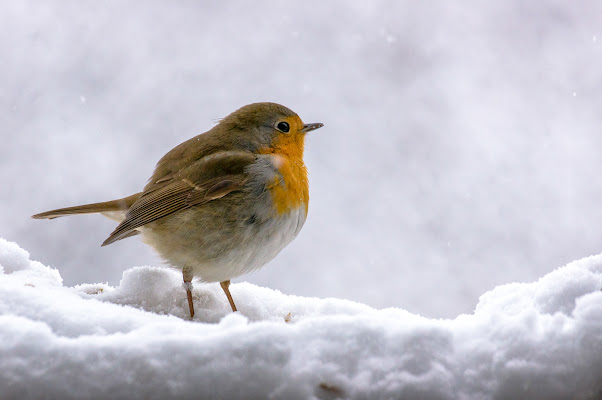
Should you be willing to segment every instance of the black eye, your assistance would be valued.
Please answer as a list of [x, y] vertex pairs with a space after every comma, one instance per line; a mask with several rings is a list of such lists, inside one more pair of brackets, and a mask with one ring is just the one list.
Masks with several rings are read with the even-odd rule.
[[277, 124], [277, 129], [281, 131], [286, 133], [289, 132], [290, 128], [289, 124], [286, 122], [281, 122]]

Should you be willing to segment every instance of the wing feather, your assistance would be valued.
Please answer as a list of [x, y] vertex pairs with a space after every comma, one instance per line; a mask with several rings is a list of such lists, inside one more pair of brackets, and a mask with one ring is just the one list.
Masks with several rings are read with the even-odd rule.
[[[162, 178], [150, 185], [132, 205], [127, 212], [125, 218], [102, 244], [104, 246], [133, 235], [135, 230], [149, 223], [181, 210], [206, 203], [225, 196], [241, 187], [247, 179], [245, 167], [256, 159], [252, 154], [239, 152], [234, 154], [226, 153], [221, 157], [214, 155], [207, 161], [200, 160], [196, 163], [190, 166], [188, 170]], [[187, 177], [196, 177], [197, 183]]]

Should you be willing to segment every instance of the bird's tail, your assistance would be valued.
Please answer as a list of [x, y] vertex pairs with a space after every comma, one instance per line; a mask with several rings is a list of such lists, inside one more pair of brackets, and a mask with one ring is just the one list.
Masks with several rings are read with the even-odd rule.
[[58, 217], [79, 214], [102, 213], [106, 215], [105, 213], [109, 214], [113, 212], [120, 212], [125, 213], [142, 194], [138, 193], [121, 199], [104, 202], [89, 204], [57, 209], [33, 215], [32, 218], [37, 219], [53, 219]]

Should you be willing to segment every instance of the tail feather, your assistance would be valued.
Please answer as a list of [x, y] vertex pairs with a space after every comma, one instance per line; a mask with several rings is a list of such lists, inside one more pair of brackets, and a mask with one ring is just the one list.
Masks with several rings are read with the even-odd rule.
[[142, 194], [138, 193], [121, 199], [104, 202], [76, 206], [72, 207], [62, 208], [41, 213], [31, 216], [35, 219], [52, 219], [64, 216], [79, 214], [101, 213], [105, 212], [124, 211], [128, 210], [132, 205]]

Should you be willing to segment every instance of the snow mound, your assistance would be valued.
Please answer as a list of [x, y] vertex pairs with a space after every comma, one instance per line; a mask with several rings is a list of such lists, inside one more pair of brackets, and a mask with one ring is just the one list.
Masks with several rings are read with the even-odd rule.
[[[65, 288], [58, 271], [30, 259], [28, 253], [16, 244], [0, 239], [0, 399], [101, 399], [163, 399], [167, 398], [252, 399], [594, 399], [602, 399], [602, 256], [594, 256], [561, 267], [533, 283], [516, 283], [500, 286], [482, 296], [473, 314], [449, 320], [432, 320], [397, 309], [376, 310], [360, 304], [338, 299], [301, 298], [245, 283], [231, 285], [231, 291], [241, 312], [232, 314], [219, 285], [195, 285], [194, 296], [197, 315], [190, 321], [180, 272], [166, 268], [137, 267], [126, 270], [118, 288], [96, 283]], [[438, 293], [424, 293], [425, 301]]]

